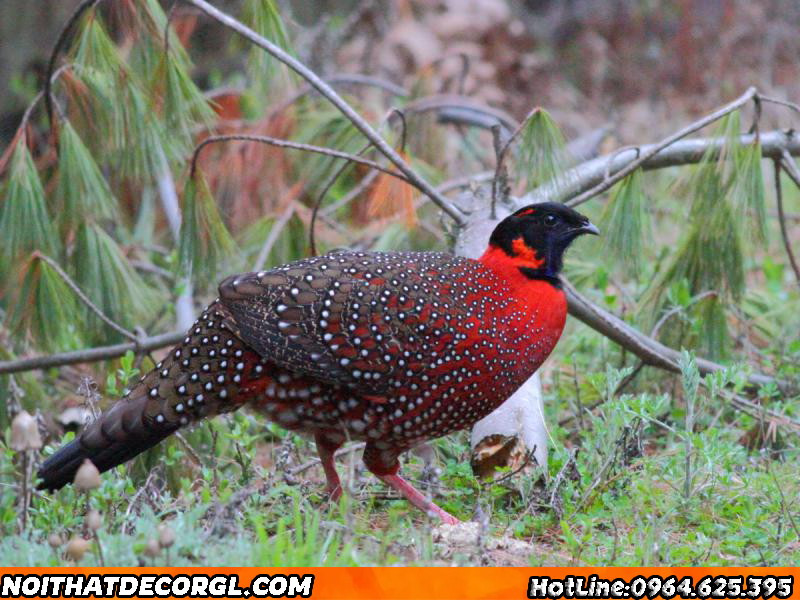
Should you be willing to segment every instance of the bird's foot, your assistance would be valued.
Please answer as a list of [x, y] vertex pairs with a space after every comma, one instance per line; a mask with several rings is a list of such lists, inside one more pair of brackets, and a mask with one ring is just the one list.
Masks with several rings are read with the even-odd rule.
[[404, 496], [409, 502], [429, 515], [440, 518], [443, 523], [451, 525], [460, 524], [459, 520], [441, 508], [432, 501], [426, 497], [408, 482], [400, 476], [396, 475], [378, 475], [381, 480]]
[[336, 503], [342, 495], [342, 486], [338, 483], [335, 485], [326, 485], [326, 491], [328, 495], [328, 500], [332, 503]]

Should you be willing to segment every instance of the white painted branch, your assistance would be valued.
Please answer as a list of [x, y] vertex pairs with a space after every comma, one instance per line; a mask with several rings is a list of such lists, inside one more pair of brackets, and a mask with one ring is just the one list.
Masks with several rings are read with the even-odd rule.
[[[172, 173], [165, 156], [162, 151], [162, 171], [157, 179], [157, 185], [161, 202], [169, 228], [176, 243], [179, 239], [181, 224], [181, 214], [178, 196]], [[176, 317], [178, 330], [187, 330], [193, 323], [195, 319], [193, 301], [193, 289], [191, 279], [187, 277], [181, 281], [184, 287], [182, 292], [176, 300]]]
[[[546, 466], [547, 456], [547, 434], [544, 418], [540, 375], [536, 373], [526, 382], [505, 402], [498, 409], [474, 425], [471, 435], [471, 447], [473, 451], [473, 465], [475, 457], [475, 450], [488, 441], [499, 436], [509, 440], [516, 437], [516, 446], [523, 451], [511, 452], [517, 456], [527, 456], [532, 451], [538, 465]], [[503, 206], [497, 206], [497, 219], [491, 219], [488, 208], [479, 209], [471, 214], [465, 226], [460, 232], [455, 244], [454, 252], [459, 255], [477, 259], [487, 247], [490, 235], [497, 223], [510, 213]], [[484, 207], [489, 203], [483, 198], [480, 202]]]

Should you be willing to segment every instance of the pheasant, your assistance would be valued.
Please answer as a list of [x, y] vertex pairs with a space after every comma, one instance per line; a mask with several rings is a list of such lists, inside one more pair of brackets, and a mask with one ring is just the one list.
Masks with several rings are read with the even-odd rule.
[[331, 498], [338, 498], [342, 490], [333, 454], [346, 440], [365, 440], [363, 460], [367, 469], [422, 510], [449, 523], [459, 522], [399, 476], [399, 454], [425, 441], [467, 428], [494, 410], [537, 370], [558, 342], [566, 320], [566, 301], [559, 278], [564, 250], [578, 235], [599, 233], [586, 217], [560, 204], [540, 203], [520, 209], [496, 225], [485, 253], [476, 261], [444, 253], [339, 251], [266, 270], [227, 277], [219, 286], [219, 297], [205, 309], [183, 340], [121, 399], [73, 440], [45, 461], [39, 472], [41, 489], [57, 490], [72, 481], [79, 466], [88, 457], [101, 472], [127, 461], [186, 425], [249, 405], [286, 429], [310, 433], [315, 439]]

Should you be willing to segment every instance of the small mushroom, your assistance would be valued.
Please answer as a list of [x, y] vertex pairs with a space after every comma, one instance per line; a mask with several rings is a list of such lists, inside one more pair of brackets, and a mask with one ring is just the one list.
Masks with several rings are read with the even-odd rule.
[[12, 422], [11, 431], [11, 448], [16, 451], [35, 450], [42, 448], [42, 442], [37, 423], [35, 418], [26, 411], [22, 409], [15, 417]]
[[98, 488], [101, 483], [100, 474], [97, 468], [89, 459], [85, 459], [75, 475], [74, 482], [75, 487], [80, 491], [87, 491]]
[[76, 536], [71, 538], [67, 545], [66, 552], [68, 557], [75, 561], [79, 561], [87, 551], [90, 545], [89, 540]]
[[175, 540], [175, 534], [173, 529], [166, 523], [162, 523], [158, 528], [159, 538], [159, 543], [162, 548], [169, 548], [174, 544]]
[[147, 542], [143, 551], [146, 556], [150, 558], [156, 558], [160, 553], [160, 548], [159, 543], [156, 539], [150, 538]]
[[88, 514], [86, 518], [86, 522], [89, 529], [93, 532], [95, 532], [102, 527], [102, 517], [99, 511], [92, 509]]

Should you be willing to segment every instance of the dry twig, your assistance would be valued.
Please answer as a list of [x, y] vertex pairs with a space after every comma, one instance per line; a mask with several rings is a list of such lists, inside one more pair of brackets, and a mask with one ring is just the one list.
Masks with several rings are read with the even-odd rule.
[[383, 172], [407, 182], [425, 192], [405, 175], [368, 159], [355, 155], [328, 148], [290, 141], [262, 135], [236, 134], [209, 136], [196, 146], [192, 159], [190, 172], [193, 177], [196, 171], [196, 164], [200, 151], [206, 146], [212, 143], [235, 140], [260, 142], [280, 147], [296, 149], [325, 155], [364, 165]]

